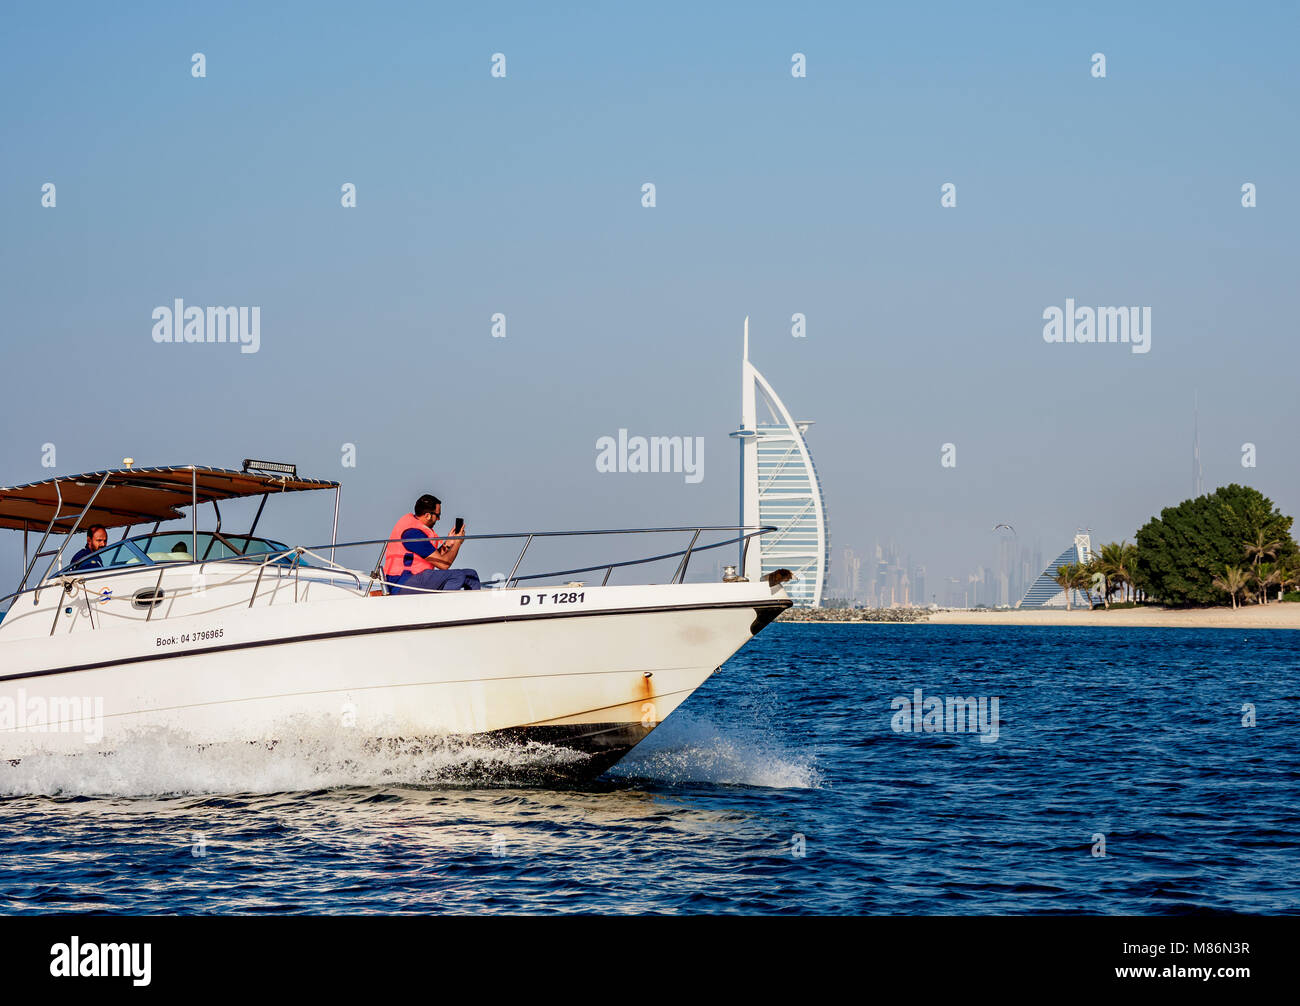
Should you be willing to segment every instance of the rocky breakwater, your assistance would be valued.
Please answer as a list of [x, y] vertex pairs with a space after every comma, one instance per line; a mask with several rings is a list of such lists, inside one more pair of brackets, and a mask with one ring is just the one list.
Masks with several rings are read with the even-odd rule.
[[831, 608], [827, 607], [811, 608], [792, 607], [779, 616], [778, 620], [794, 622], [917, 622], [927, 620], [930, 613], [929, 609], [916, 607], [865, 608]]

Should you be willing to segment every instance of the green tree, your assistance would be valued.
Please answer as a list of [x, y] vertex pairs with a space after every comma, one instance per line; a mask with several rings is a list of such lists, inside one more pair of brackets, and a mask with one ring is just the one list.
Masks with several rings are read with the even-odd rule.
[[1268, 588], [1279, 585], [1283, 582], [1284, 571], [1280, 564], [1267, 562], [1262, 562], [1255, 567], [1253, 577], [1260, 590], [1261, 603], [1266, 605], [1268, 601]]
[[1089, 564], [1076, 564], [1074, 587], [1083, 594], [1087, 601], [1090, 610], [1094, 604], [1093, 590], [1097, 590], [1105, 598], [1107, 589], [1104, 573], [1100, 577], [1096, 576], [1095, 570], [1090, 560]]
[[1135, 584], [1156, 600], [1175, 605], [1209, 605], [1220, 601], [1221, 592], [1213, 583], [1218, 571], [1250, 562], [1245, 543], [1261, 543], [1266, 547], [1277, 541], [1274, 557], [1282, 561], [1298, 552], [1290, 533], [1293, 518], [1281, 514], [1270, 500], [1252, 488], [1233, 484], [1165, 509], [1137, 531], [1137, 554], [1134, 572]]
[[1251, 574], [1243, 569], [1235, 567], [1225, 567], [1225, 573], [1220, 577], [1213, 578], [1212, 585], [1230, 595], [1233, 609], [1236, 610], [1238, 606], [1238, 596], [1246, 589], [1250, 582]]
[[1104, 578], [1098, 573], [1094, 558], [1087, 562], [1068, 564], [1066, 568], [1071, 589], [1083, 595], [1090, 609], [1094, 602], [1093, 594], [1094, 590], [1100, 592], [1103, 588], [1102, 582]]
[[1100, 554], [1094, 553], [1087, 563], [1082, 566], [1082, 570], [1086, 577], [1086, 584], [1087, 592], [1090, 604], [1092, 591], [1097, 591], [1102, 598], [1105, 607], [1109, 608], [1109, 598], [1113, 590], [1113, 586], [1109, 569], [1102, 560]]
[[1300, 586], [1300, 555], [1294, 555], [1288, 557], [1278, 564], [1281, 572], [1279, 600], [1288, 587]]
[[1124, 542], [1120, 545], [1126, 586], [1130, 599], [1137, 601], [1137, 589], [1135, 581], [1138, 552], [1136, 545]]
[[1058, 567], [1055, 576], [1056, 583], [1061, 586], [1065, 593], [1067, 611], [1071, 611], [1071, 601], [1072, 591], [1077, 585], [1080, 576], [1081, 568], [1078, 564], [1068, 563]]
[[1112, 542], [1101, 546], [1100, 550], [1089, 564], [1089, 571], [1092, 576], [1092, 582], [1102, 590], [1104, 604], [1108, 609], [1110, 597], [1117, 591], [1131, 583], [1132, 579], [1132, 571], [1130, 567], [1135, 551], [1127, 542], [1120, 543]]
[[1271, 564], [1263, 563], [1262, 560], [1276, 558], [1284, 545], [1283, 539], [1277, 536], [1269, 529], [1260, 527], [1255, 529], [1254, 537], [1244, 543], [1245, 557], [1251, 560], [1253, 577], [1260, 590], [1259, 602], [1267, 604], [1267, 587], [1273, 584], [1276, 572]]

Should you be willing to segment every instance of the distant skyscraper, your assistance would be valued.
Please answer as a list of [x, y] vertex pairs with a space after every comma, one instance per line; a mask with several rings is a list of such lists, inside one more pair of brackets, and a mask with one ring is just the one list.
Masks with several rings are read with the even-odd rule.
[[873, 571], [873, 607], [884, 607], [888, 606], [889, 588], [889, 563], [881, 546], [877, 543], [875, 547], [875, 561]]
[[1005, 538], [998, 541], [996, 585], [996, 604], [1000, 606], [1010, 606], [1014, 600], [1011, 594], [1014, 576], [1015, 538]]
[[746, 318], [742, 367], [742, 427], [733, 434], [741, 443], [742, 523], [748, 526], [775, 526], [778, 530], [752, 539], [744, 563], [744, 574], [752, 581], [784, 567], [796, 576], [785, 588], [797, 606], [821, 606], [830, 571], [830, 538], [822, 489], [805, 437], [811, 421], [795, 421], [769, 383], [748, 360], [748, 322]]
[[892, 541], [885, 546], [875, 544], [875, 560], [866, 569], [869, 580], [866, 589], [867, 603], [872, 606], [884, 607], [923, 604], [925, 566], [912, 566], [909, 557], [901, 555]]
[[856, 601], [861, 591], [860, 579], [861, 565], [861, 559], [852, 548], [844, 548], [843, 552], [842, 571], [842, 584], [843, 596], [850, 601]]

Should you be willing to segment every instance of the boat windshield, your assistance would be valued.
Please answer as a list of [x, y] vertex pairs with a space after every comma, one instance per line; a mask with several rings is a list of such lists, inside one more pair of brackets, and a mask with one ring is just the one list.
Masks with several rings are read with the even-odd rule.
[[[112, 544], [63, 568], [60, 575], [76, 572], [170, 562], [216, 561], [250, 557], [288, 551], [289, 546], [273, 540], [242, 535], [217, 535], [207, 532], [199, 532], [196, 539], [189, 531], [173, 531], [141, 535]], [[292, 558], [276, 560], [290, 565]], [[197, 547], [197, 556], [191, 551]]]

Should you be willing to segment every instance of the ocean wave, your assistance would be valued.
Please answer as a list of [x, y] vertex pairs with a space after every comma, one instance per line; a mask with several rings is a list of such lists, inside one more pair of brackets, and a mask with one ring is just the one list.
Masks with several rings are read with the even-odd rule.
[[680, 710], [609, 772], [608, 778], [672, 783], [707, 783], [781, 789], [821, 789], [825, 782], [812, 754], [791, 751], [756, 728], [733, 727], [721, 728], [708, 719], [684, 710]]
[[210, 794], [295, 792], [358, 786], [429, 786], [528, 781], [586, 760], [587, 756], [571, 750], [538, 743], [480, 743], [446, 740], [375, 741], [347, 731], [298, 737], [290, 742], [195, 744], [184, 735], [161, 731], [129, 738], [111, 753], [37, 754], [13, 763], [0, 761], [0, 796], [88, 796], [143, 797]]

